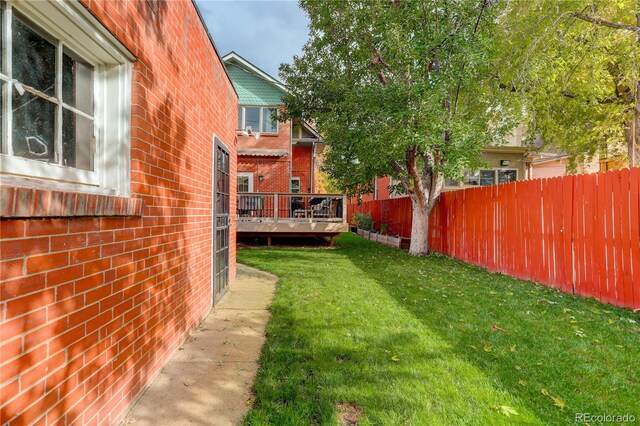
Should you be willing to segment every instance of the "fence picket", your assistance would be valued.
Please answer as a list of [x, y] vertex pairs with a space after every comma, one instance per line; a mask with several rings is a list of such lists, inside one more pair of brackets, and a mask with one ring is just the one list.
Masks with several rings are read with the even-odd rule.
[[632, 294], [632, 301], [631, 306], [634, 308], [640, 308], [640, 286], [637, 284], [640, 283], [640, 168], [634, 168], [630, 170], [629, 194], [630, 220], [630, 241], [631, 285], [630, 291]]
[[[524, 279], [529, 279], [572, 293], [595, 297], [605, 302], [640, 309], [640, 168], [587, 175], [566, 176], [561, 178], [540, 179], [459, 190], [443, 193], [430, 218], [429, 238], [432, 249], [473, 264]], [[349, 217], [356, 211], [371, 213], [377, 226], [386, 222], [388, 233], [410, 238], [413, 205], [408, 197], [367, 202], [360, 205], [348, 205]]]

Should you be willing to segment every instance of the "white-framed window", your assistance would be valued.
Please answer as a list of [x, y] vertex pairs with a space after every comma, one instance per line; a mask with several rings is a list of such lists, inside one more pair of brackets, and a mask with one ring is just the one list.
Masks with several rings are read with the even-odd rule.
[[300, 181], [300, 177], [293, 177], [291, 178], [290, 191], [292, 193], [300, 193], [301, 191]]
[[506, 183], [516, 181], [518, 178], [518, 169], [502, 168], [498, 169], [482, 169], [471, 172], [466, 172], [464, 182], [466, 185], [483, 186], [491, 185], [499, 183]]
[[47, 188], [128, 196], [130, 191], [130, 142], [131, 62], [134, 58], [79, 2], [50, 0], [29, 2], [0, 1], [0, 28], [2, 48], [2, 61], [0, 69], [1, 99], [1, 116], [0, 177], [3, 183], [16, 183]]
[[241, 192], [250, 193], [254, 191], [253, 184], [254, 184], [253, 173], [247, 172], [237, 172], [237, 192]]
[[269, 133], [278, 133], [278, 107], [243, 106], [238, 106], [238, 130], [251, 130], [252, 132]]

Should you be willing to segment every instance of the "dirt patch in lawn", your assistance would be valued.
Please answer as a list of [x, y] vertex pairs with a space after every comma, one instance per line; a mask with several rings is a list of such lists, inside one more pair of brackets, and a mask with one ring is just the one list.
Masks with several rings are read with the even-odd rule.
[[337, 408], [339, 415], [339, 424], [342, 426], [358, 426], [360, 417], [362, 415], [363, 411], [362, 407], [352, 403], [341, 402], [337, 404]]

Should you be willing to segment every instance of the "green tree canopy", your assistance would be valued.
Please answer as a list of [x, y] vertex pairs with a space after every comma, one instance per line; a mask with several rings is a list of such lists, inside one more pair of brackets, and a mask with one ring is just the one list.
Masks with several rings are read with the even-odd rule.
[[460, 178], [463, 172], [477, 165], [483, 146], [503, 141], [505, 135], [519, 123], [521, 107], [514, 92], [501, 89], [495, 70], [500, 59], [501, 44], [497, 41], [499, 18], [505, 11], [503, 2], [477, 1], [413, 0], [353, 0], [347, 1], [301, 0], [300, 4], [310, 18], [310, 39], [305, 45], [301, 56], [295, 57], [292, 64], [281, 66], [281, 76], [291, 91], [285, 101], [289, 117], [302, 117], [315, 123], [328, 145], [324, 166], [341, 189], [351, 194], [366, 188], [375, 176], [389, 175], [401, 182], [402, 190], [411, 196], [414, 207], [411, 253], [424, 255], [428, 250], [427, 237], [428, 215], [442, 189], [444, 178]]
[[632, 147], [638, 150], [640, 124], [632, 125], [640, 114], [638, 91], [640, 87], [640, 5], [637, 0], [530, 0], [509, 2], [505, 13], [500, 16], [500, 25], [504, 66], [497, 69], [503, 88], [518, 91], [526, 102], [526, 123], [531, 138], [541, 134], [543, 141], [567, 152], [579, 160], [589, 159], [597, 154], [608, 156], [632, 156]]

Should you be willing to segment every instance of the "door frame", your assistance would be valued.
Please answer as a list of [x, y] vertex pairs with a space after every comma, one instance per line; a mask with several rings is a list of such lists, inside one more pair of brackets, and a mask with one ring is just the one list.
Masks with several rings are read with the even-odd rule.
[[[227, 153], [229, 161], [229, 222], [226, 230], [230, 230], [232, 224], [231, 219], [231, 185], [238, 182], [232, 182], [231, 171], [231, 152], [226, 144], [219, 139], [215, 134], [213, 137], [214, 144], [213, 145], [212, 184], [212, 243], [211, 264], [212, 268], [211, 287], [211, 296], [212, 306], [215, 306], [227, 292], [229, 287], [229, 277], [227, 277], [227, 286], [220, 293], [216, 295], [216, 286], [217, 258], [216, 253], [218, 249], [216, 239], [217, 226], [216, 228], [217, 218], [216, 187], [217, 171], [217, 157], [218, 148], [222, 148]], [[229, 275], [229, 259], [227, 259], [227, 265], [228, 269], [227, 274]], [[228, 240], [227, 245], [230, 246], [231, 240], [228, 235]]]

